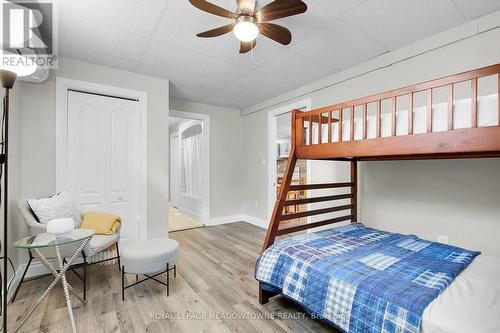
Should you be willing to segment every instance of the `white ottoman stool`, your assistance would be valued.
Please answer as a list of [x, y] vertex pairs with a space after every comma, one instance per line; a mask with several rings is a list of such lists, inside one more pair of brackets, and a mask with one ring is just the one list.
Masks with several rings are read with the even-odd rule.
[[[124, 290], [150, 279], [167, 286], [167, 297], [169, 294], [169, 271], [174, 270], [174, 277], [176, 277], [176, 264], [179, 258], [179, 245], [176, 240], [165, 238], [147, 240], [130, 245], [124, 248], [121, 252], [122, 276], [122, 300], [124, 300]], [[136, 274], [136, 282], [125, 287], [125, 274]], [[165, 283], [155, 278], [157, 276], [164, 273], [167, 274]], [[142, 275], [147, 278], [138, 281], [138, 275]]]

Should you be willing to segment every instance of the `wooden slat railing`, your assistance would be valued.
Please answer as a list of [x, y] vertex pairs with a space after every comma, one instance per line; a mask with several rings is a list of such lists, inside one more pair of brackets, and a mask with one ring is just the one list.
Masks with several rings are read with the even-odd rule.
[[[490, 66], [378, 94], [320, 108], [307, 112], [297, 112], [295, 128], [302, 135], [296, 136], [297, 158], [330, 159], [356, 158], [360, 160], [389, 159], [389, 156], [400, 158], [430, 158], [435, 158], [440, 154], [446, 154], [447, 158], [470, 156], [483, 152], [489, 157], [495, 152], [500, 156], [500, 126], [488, 126], [497, 128], [493, 130], [478, 129], [478, 79], [496, 74], [500, 83], [500, 64]], [[471, 120], [470, 128], [454, 129], [454, 85], [463, 82], [470, 82]], [[436, 131], [438, 124], [433, 124], [433, 94], [437, 88], [447, 88], [447, 121], [444, 125], [445, 131]], [[425, 133], [415, 134], [415, 121], [414, 116], [416, 92], [425, 94]], [[407, 96], [408, 102], [407, 108], [408, 120], [407, 133], [401, 133], [397, 124], [398, 116], [398, 98]], [[390, 116], [391, 126], [386, 128], [386, 114], [382, 112], [382, 101], [390, 101], [391, 105]], [[368, 116], [368, 106], [376, 108], [376, 117]], [[371, 126], [368, 134], [368, 121], [375, 121], [374, 134]], [[362, 116], [357, 116], [355, 111], [362, 107]], [[307, 144], [303, 140], [302, 132], [306, 130]], [[310, 121], [308, 127], [304, 130], [304, 120]], [[363, 144], [374, 140], [381, 143]], [[362, 122], [360, 127], [356, 126], [358, 120]], [[333, 128], [333, 123], [337, 123], [335, 132]], [[342, 132], [350, 130], [349, 136]], [[338, 118], [331, 115], [338, 112]], [[326, 145], [324, 149], [315, 146]], [[324, 129], [324, 124], [328, 124], [328, 129]], [[401, 137], [411, 137], [401, 141]], [[328, 138], [322, 137], [328, 132]], [[500, 118], [500, 101], [499, 103], [499, 120]], [[346, 127], [347, 122], [351, 125]]]
[[477, 95], [478, 97], [477, 88], [477, 78], [473, 78], [471, 81], [471, 127], [476, 129], [477, 125]]

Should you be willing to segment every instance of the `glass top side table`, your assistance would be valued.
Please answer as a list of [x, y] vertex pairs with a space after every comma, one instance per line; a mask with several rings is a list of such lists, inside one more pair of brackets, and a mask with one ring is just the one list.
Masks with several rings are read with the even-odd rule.
[[[73, 289], [66, 280], [65, 273], [72, 263], [90, 240], [95, 235], [95, 230], [87, 229], [75, 229], [63, 235], [57, 236], [53, 234], [46, 233], [42, 233], [35, 236], [27, 237], [19, 240], [13, 243], [14, 247], [19, 248], [28, 249], [49, 271], [55, 278], [53, 281], [37, 301], [15, 331], [18, 332], [39, 306], [58, 282], [62, 284], [66, 301], [68, 312], [72, 327], [72, 331], [76, 333], [76, 327], [72, 310], [69, 294]], [[77, 249], [70, 259], [63, 263], [60, 246], [77, 242], [81, 242]], [[39, 248], [55, 247], [56, 256], [57, 262], [60, 268], [59, 273], [50, 263], [46, 257], [41, 253]], [[73, 294], [84, 304], [87, 303], [76, 293]]]

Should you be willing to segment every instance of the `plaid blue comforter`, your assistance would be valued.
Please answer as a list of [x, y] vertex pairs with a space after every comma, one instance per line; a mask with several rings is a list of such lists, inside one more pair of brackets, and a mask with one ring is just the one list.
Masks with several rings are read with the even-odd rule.
[[480, 252], [470, 251], [447, 245], [423, 240], [413, 235], [401, 235], [368, 228], [358, 222], [345, 226], [288, 238], [275, 244], [265, 251], [258, 260], [256, 266], [256, 279], [264, 283], [265, 287], [278, 291], [305, 307], [314, 317], [326, 320], [346, 332], [397, 332], [403, 333], [418, 332], [422, 315], [425, 309]]

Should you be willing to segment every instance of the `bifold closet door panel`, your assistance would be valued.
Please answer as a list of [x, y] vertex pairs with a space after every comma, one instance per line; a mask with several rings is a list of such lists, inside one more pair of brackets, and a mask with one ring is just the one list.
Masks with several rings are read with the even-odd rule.
[[132, 241], [136, 239], [139, 231], [138, 226], [139, 215], [138, 198], [138, 182], [141, 170], [141, 146], [140, 111], [139, 104], [135, 101], [70, 91], [68, 97], [68, 189], [81, 211], [99, 211], [112, 213], [120, 216], [123, 220], [121, 234], [125, 241]]
[[108, 210], [113, 213], [122, 217], [123, 221], [122, 225], [121, 234], [124, 242], [130, 242], [137, 241], [139, 232], [138, 223], [140, 220], [138, 202], [139, 188], [138, 186], [139, 174], [142, 165], [142, 157], [140, 153], [140, 146], [141, 142], [140, 131], [138, 127], [140, 114], [139, 105], [136, 101], [108, 99], [110, 113], [109, 118], [109, 169], [107, 189], [108, 189]]
[[68, 170], [68, 190], [81, 211], [103, 211], [107, 209], [107, 185], [108, 172], [107, 168], [108, 158], [107, 144], [108, 140], [108, 114], [105, 104], [100, 101], [98, 96], [78, 93], [68, 92]]

